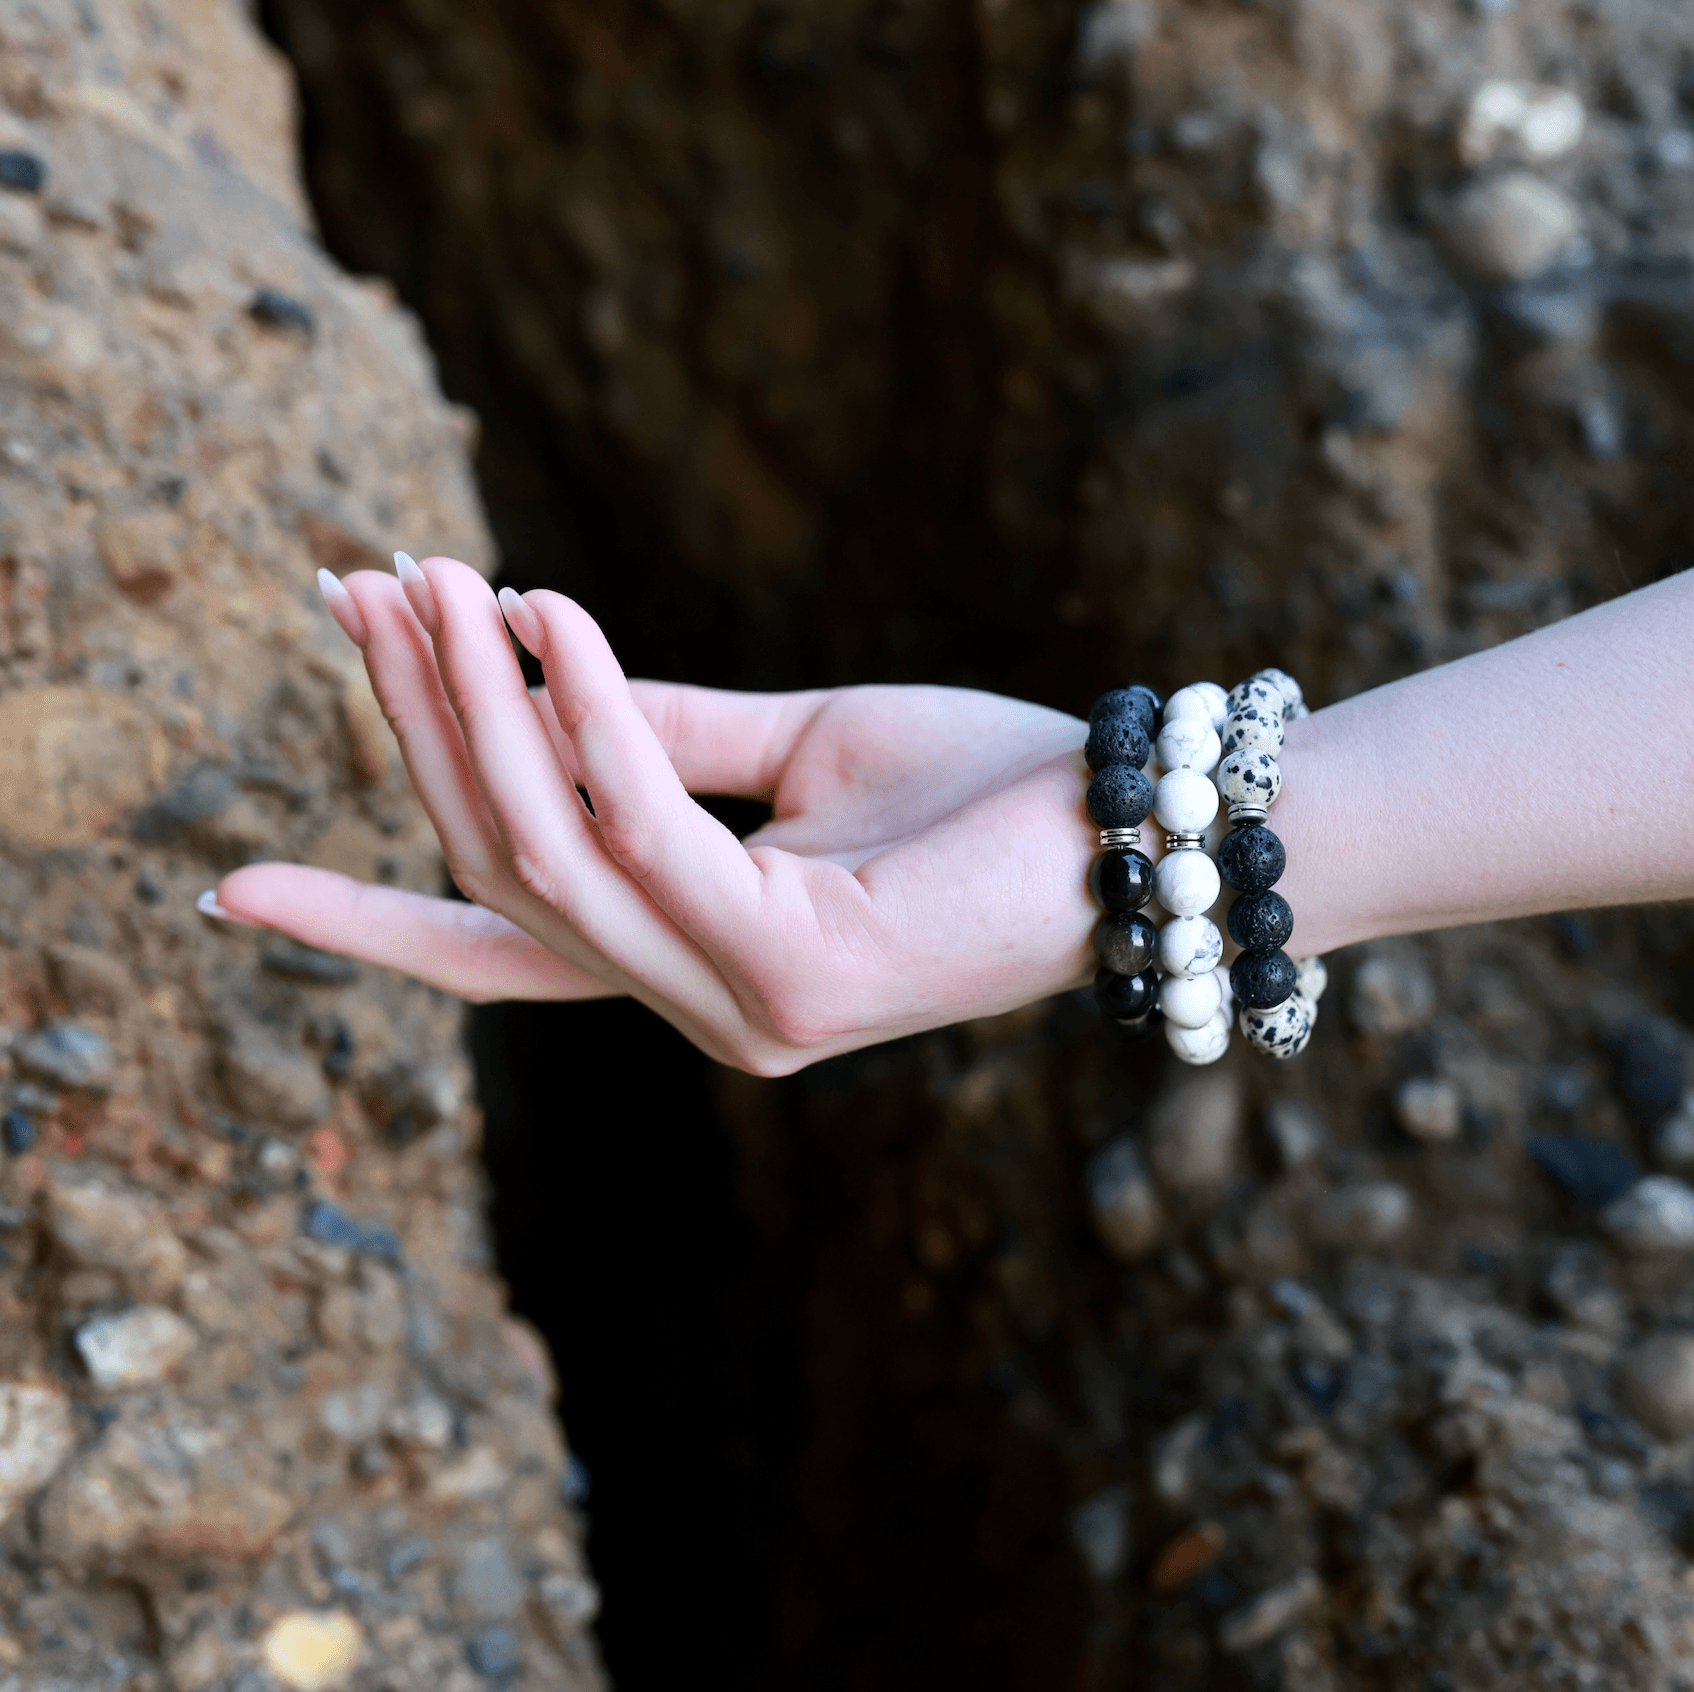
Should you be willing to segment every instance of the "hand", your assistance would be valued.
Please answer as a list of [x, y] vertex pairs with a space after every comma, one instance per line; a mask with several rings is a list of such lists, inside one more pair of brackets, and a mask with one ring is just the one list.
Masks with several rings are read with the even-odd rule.
[[[407, 584], [370, 571], [323, 584], [339, 623], [357, 643], [456, 883], [473, 905], [375, 886], [306, 866], [254, 865], [224, 878], [216, 898], [228, 913], [316, 946], [399, 969], [468, 999], [638, 997], [716, 1058], [763, 1075], [787, 1073], [821, 1057], [970, 1017], [993, 1014], [1085, 982], [1093, 972], [1087, 875], [1095, 835], [1083, 812], [1085, 724], [1059, 712], [989, 694], [936, 687], [873, 687], [761, 696], [626, 679], [596, 623], [573, 601], [548, 591], [495, 596], [471, 568], [438, 557], [407, 570]], [[773, 820], [742, 843], [690, 798], [689, 791], [769, 799]], [[500, 611], [544, 667], [545, 688], [526, 690]]]

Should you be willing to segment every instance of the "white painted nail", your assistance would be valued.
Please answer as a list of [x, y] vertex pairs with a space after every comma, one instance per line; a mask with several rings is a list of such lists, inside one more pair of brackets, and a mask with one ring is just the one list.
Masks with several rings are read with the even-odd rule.
[[397, 574], [407, 599], [420, 623], [433, 637], [440, 625], [439, 613], [427, 578], [413, 558], [405, 552], [397, 551], [394, 555]]
[[543, 657], [544, 630], [539, 618], [518, 593], [509, 587], [503, 587], [497, 596], [499, 605], [510, 629], [525, 648], [536, 657]]
[[215, 890], [209, 889], [201, 894], [196, 901], [196, 908], [203, 915], [222, 921], [243, 926], [259, 927], [264, 925], [255, 923], [228, 910], [218, 902]]
[[367, 634], [365, 623], [356, 603], [340, 580], [328, 569], [320, 568], [317, 573], [317, 581], [323, 598], [331, 614], [350, 640], [362, 647]]
[[414, 581], [425, 581], [426, 579], [414, 559], [405, 551], [395, 551], [393, 557], [398, 577], [404, 583]]

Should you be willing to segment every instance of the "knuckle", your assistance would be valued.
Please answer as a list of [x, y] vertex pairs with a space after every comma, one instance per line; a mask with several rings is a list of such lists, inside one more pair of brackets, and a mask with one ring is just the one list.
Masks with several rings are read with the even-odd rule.
[[511, 860], [511, 871], [514, 881], [521, 890], [555, 910], [560, 909], [558, 884], [550, 866], [530, 852], [520, 850], [513, 853]]
[[658, 830], [629, 817], [609, 816], [600, 821], [601, 838], [611, 856], [638, 882], [646, 882], [657, 872], [661, 857], [661, 838]]

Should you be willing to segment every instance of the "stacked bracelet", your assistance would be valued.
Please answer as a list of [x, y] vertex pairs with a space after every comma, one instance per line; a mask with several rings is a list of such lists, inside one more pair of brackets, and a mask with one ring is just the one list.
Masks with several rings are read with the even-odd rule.
[[1232, 828], [1219, 849], [1218, 866], [1222, 879], [1240, 895], [1228, 910], [1227, 925], [1232, 939], [1243, 949], [1230, 968], [1230, 983], [1240, 1006], [1240, 1028], [1250, 1044], [1275, 1058], [1294, 1057], [1309, 1041], [1326, 975], [1321, 959], [1309, 958], [1298, 965], [1282, 950], [1293, 930], [1293, 914], [1285, 898], [1271, 890], [1286, 868], [1286, 849], [1265, 822], [1282, 788], [1277, 754], [1282, 748], [1285, 722], [1306, 712], [1299, 685], [1282, 671], [1266, 670], [1243, 683], [1228, 696], [1228, 713], [1220, 737], [1224, 754], [1217, 770], [1217, 787], [1228, 805]]
[[1087, 813], [1099, 828], [1102, 852], [1090, 869], [1090, 888], [1107, 913], [1096, 927], [1092, 941], [1100, 963], [1093, 990], [1103, 1016], [1126, 1035], [1140, 1036], [1157, 1022], [1157, 979], [1152, 970], [1159, 932], [1141, 912], [1153, 894], [1153, 865], [1140, 850], [1140, 826], [1152, 807], [1153, 789], [1144, 772], [1162, 702], [1154, 690], [1137, 685], [1103, 694], [1091, 709], [1085, 759], [1092, 774], [1086, 797]]

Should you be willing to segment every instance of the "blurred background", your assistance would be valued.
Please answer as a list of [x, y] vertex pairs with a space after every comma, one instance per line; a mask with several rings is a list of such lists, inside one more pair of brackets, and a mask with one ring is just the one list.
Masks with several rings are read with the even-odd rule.
[[[1667, 1689], [1694, 1660], [1693, 920], [1685, 907], [1572, 915], [1410, 939], [1339, 955], [1311, 1051], [1284, 1069], [1237, 1050], [1208, 1072], [1107, 1040], [1077, 997], [860, 1053], [773, 1083], [717, 1070], [650, 1014], [624, 1004], [476, 1009], [186, 914], [220, 869], [279, 855], [434, 889], [440, 862], [309, 575], [439, 550], [585, 603], [631, 672], [747, 689], [918, 680], [1007, 691], [1081, 714], [1104, 687], [1289, 669], [1316, 706], [1512, 637], [1694, 564], [1694, 20], [1682, 0], [476, 0], [0, 2], [0, 745], [0, 866], [7, 1048], [0, 1379], [33, 1443], [0, 1492], [0, 1645], [80, 1688], [661, 1688], [703, 1680], [756, 1692]], [[334, 1612], [340, 1678], [305, 1680], [284, 1622]], [[1604, 737], [1675, 726], [1548, 724], [1549, 755], [1604, 773]], [[106, 1378], [96, 1322], [153, 1347]], [[1465, 874], [1464, 795], [1454, 794], [1450, 876]], [[742, 832], [759, 807], [708, 801]]]

